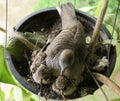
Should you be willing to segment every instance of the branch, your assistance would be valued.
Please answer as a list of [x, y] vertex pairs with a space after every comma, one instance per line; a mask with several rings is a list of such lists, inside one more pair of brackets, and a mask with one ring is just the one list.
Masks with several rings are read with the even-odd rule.
[[101, 10], [100, 14], [96, 22], [96, 24], [92, 35], [91, 42], [91, 43], [88, 49], [89, 52], [87, 58], [88, 56], [88, 63], [91, 58], [95, 50], [96, 43], [98, 40], [100, 33], [100, 29], [105, 15], [107, 8], [107, 7], [109, 0], [104, 0]]
[[11, 33], [12, 37], [18, 38], [17, 39], [19, 40], [23, 43], [31, 50], [35, 49], [35, 45], [30, 42], [22, 36], [21, 35], [20, 36], [21, 32], [14, 32], [12, 35]]
[[87, 65], [86, 68], [88, 71], [90, 75], [93, 79], [96, 84], [101, 91], [104, 96], [106, 100], [106, 101], [110, 101], [109, 100], [106, 94], [102, 88], [101, 87], [96, 78], [93, 74], [88, 67]]
[[102, 74], [98, 73], [96, 73], [94, 72], [93, 74], [97, 80], [101, 82], [107, 86], [113, 91], [114, 91], [114, 94], [115, 92], [117, 96], [120, 97], [120, 88], [117, 84], [107, 77]]
[[5, 33], [6, 31], [4, 28], [0, 27], [0, 31]]
[[[12, 37], [18, 38], [17, 39], [19, 40], [23, 43], [31, 50], [35, 49], [35, 45], [30, 42], [22, 36], [20, 34], [23, 32], [14, 32], [12, 35], [11, 33]], [[0, 31], [4, 32], [5, 34], [6, 30], [4, 28], [0, 27]]]

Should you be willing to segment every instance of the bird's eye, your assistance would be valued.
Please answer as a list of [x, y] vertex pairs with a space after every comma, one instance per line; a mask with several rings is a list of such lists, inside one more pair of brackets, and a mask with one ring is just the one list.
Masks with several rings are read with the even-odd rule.
[[36, 72], [37, 68], [35, 67], [33, 68], [32, 69], [32, 73], [34, 74]]

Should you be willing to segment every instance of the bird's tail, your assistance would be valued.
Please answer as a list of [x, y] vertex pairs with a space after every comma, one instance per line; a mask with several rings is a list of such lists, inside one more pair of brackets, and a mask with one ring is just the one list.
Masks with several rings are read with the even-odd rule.
[[76, 25], [77, 21], [75, 10], [74, 5], [73, 7], [72, 3], [69, 2], [65, 4], [62, 4], [60, 8], [61, 12], [60, 14], [62, 22], [62, 29], [69, 29]]

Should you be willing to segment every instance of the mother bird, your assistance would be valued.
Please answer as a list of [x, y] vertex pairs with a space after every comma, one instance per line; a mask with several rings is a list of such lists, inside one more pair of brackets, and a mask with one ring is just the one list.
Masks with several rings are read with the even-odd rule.
[[[60, 94], [62, 93], [64, 95], [71, 95], [76, 89], [80, 82], [82, 82], [83, 78], [82, 75], [84, 71], [85, 67], [86, 46], [85, 40], [84, 29], [81, 23], [81, 22], [78, 21], [77, 18], [74, 7], [73, 6], [71, 3], [65, 3], [67, 4], [62, 4], [60, 8], [61, 12], [60, 14], [62, 23], [62, 31], [55, 37], [52, 40], [44, 52], [45, 55], [46, 53], [45, 62], [45, 66], [42, 66], [44, 67], [43, 70], [41, 65], [36, 71], [35, 75], [37, 75], [37, 79], [36, 78], [33, 78], [40, 81], [41, 77], [43, 80], [44, 81], [46, 80], [45, 84], [50, 83], [51, 80], [52, 82], [52, 89], [56, 92]], [[42, 78], [43, 75], [43, 77], [49, 74], [49, 76], [46, 76], [48, 78], [46, 79]], [[47, 72], [43, 73], [41, 73], [46, 69]], [[53, 82], [52, 78], [54, 77], [56, 78]], [[48, 81], [50, 82], [47, 82]]]

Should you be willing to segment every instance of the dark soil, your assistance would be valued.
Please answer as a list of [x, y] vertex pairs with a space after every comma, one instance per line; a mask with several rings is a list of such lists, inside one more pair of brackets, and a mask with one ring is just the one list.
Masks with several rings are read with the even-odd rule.
[[[63, 99], [62, 95], [59, 95], [56, 93], [51, 89], [51, 85], [41, 85], [37, 84], [33, 81], [32, 76], [29, 69], [31, 58], [31, 56], [32, 52], [30, 51], [28, 52], [27, 50], [26, 54], [28, 58], [26, 58], [26, 60], [21, 62], [16, 60], [14, 57], [12, 57], [14, 65], [15, 65], [16, 69], [24, 79], [30, 83], [30, 84], [35, 86], [37, 90], [38, 88], [39, 90], [39, 96], [41, 96], [50, 99], [48, 98], [53, 99]], [[80, 84], [79, 85], [77, 89], [73, 94], [69, 96], [65, 96], [66, 99], [70, 99], [79, 98], [85, 96], [89, 94], [93, 94], [96, 89], [98, 88], [93, 80], [89, 74], [87, 70], [86, 69], [83, 75], [84, 79], [84, 81]], [[57, 34], [61, 31], [61, 22], [59, 18], [53, 25], [54, 26], [52, 26], [48, 28], [42, 28], [41, 30], [44, 34], [46, 38], [49, 35], [45, 33], [50, 33], [55, 32], [57, 36]], [[78, 20], [83, 24], [86, 36], [91, 36], [92, 30], [93, 32], [93, 27], [92, 27], [93, 25], [88, 21], [83, 18], [79, 17]], [[100, 58], [103, 56], [106, 56], [107, 51], [106, 46], [102, 46], [101, 48], [98, 48], [95, 54], [97, 56]], [[89, 68], [93, 68], [91, 67], [94, 66], [96, 62], [96, 59], [93, 59], [93, 62], [92, 60]], [[104, 74], [107, 71], [105, 70], [101, 72]], [[100, 41], [103, 39], [99, 38]], [[34, 30], [36, 31], [35, 27]]]

